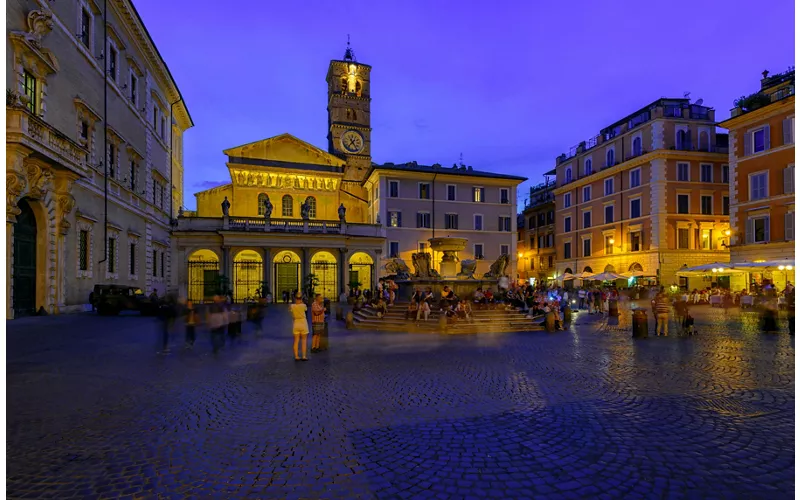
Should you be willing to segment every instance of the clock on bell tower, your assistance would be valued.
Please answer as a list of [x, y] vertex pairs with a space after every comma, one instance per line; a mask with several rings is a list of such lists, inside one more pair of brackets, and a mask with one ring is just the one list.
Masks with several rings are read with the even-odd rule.
[[330, 61], [326, 79], [328, 90], [328, 148], [329, 152], [346, 160], [345, 180], [363, 180], [371, 164], [370, 87], [370, 76], [371, 66], [357, 62], [348, 38], [347, 48], [343, 59]]

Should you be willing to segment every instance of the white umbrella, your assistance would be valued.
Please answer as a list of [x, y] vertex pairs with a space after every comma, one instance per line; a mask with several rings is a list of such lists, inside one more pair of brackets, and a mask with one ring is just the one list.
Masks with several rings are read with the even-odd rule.
[[748, 262], [736, 263], [732, 266], [737, 269], [744, 269], [748, 270], [761, 269], [775, 269], [781, 266], [791, 266], [793, 269], [795, 264], [794, 259], [783, 259], [779, 260], [760, 262]]
[[562, 280], [565, 281], [569, 281], [577, 279], [578, 278], [574, 275], [569, 273], [565, 273], [562, 277]]
[[581, 279], [588, 279], [592, 277], [594, 273], [590, 272], [584, 271], [577, 275], [576, 274], [576, 278]]
[[591, 280], [602, 281], [611, 281], [619, 279], [625, 279], [625, 277], [621, 275], [615, 273], [609, 272], [605, 272], [603, 273], [597, 274], [590, 277]]

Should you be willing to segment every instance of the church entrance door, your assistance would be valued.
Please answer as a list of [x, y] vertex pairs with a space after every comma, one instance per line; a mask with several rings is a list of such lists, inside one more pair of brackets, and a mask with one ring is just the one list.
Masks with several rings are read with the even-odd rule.
[[36, 266], [37, 250], [36, 246], [37, 234], [36, 219], [34, 213], [27, 200], [22, 199], [17, 205], [21, 211], [14, 226], [13, 288], [13, 307], [16, 318], [36, 313]]

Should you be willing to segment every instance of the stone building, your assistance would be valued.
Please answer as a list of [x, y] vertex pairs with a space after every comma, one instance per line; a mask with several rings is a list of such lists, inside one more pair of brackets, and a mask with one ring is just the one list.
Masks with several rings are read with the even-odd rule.
[[[736, 263], [793, 259], [795, 246], [795, 188], [794, 165], [795, 157], [794, 134], [795, 118], [794, 69], [771, 77], [765, 70], [758, 92], [737, 101], [730, 118], [719, 125], [729, 130], [729, 161], [732, 181], [729, 187], [731, 210], [731, 262]], [[762, 277], [772, 279], [782, 290], [787, 279], [794, 282], [794, 269], [785, 272], [753, 273], [750, 279], [759, 284]]]
[[421, 166], [415, 163], [375, 165], [371, 160], [371, 66], [358, 62], [349, 44], [343, 58], [329, 63], [326, 79], [328, 111], [328, 152], [287, 134], [225, 150], [231, 183], [195, 194], [198, 210], [180, 214], [174, 236], [174, 251], [181, 266], [174, 285], [193, 300], [205, 300], [225, 283], [237, 302], [270, 290], [276, 298], [307, 286], [306, 280], [312, 273], [318, 282], [316, 290], [328, 297], [336, 297], [354, 283], [361, 287], [373, 287], [392, 257], [401, 257], [411, 266], [411, 253], [419, 251], [432, 235], [466, 236], [470, 242], [463, 258], [481, 257], [496, 258], [501, 251], [515, 256], [515, 242], [511, 222], [516, 212], [516, 187], [524, 178], [477, 171], [466, 167]]
[[[179, 89], [130, 0], [109, 2], [106, 31], [102, 12], [93, 1], [37, 2], [30, 0], [9, 0], [6, 5], [8, 38], [7, 63], [7, 312], [8, 318], [40, 311], [59, 313], [85, 309], [95, 283], [138, 286], [145, 294], [155, 289], [162, 295], [170, 279], [170, 213], [182, 204], [182, 135], [193, 124]], [[108, 173], [108, 204], [104, 203], [106, 169]]]
[[545, 174], [546, 179], [544, 183], [531, 187], [528, 203], [522, 213], [520, 233], [518, 240], [518, 272], [519, 278], [527, 282], [533, 279], [533, 283], [537, 285], [554, 281], [556, 277], [555, 217], [555, 199], [552, 191], [554, 187], [554, 181], [547, 177], [556, 175], [554, 170]]
[[656, 279], [663, 285], [680, 284], [694, 288], [708, 285], [701, 278], [679, 278], [675, 274], [680, 268], [729, 260], [729, 174], [726, 135], [717, 133], [713, 109], [685, 99], [660, 99], [602, 130], [599, 135], [581, 143], [556, 159], [556, 241], [558, 273], [605, 272], [632, 273]]

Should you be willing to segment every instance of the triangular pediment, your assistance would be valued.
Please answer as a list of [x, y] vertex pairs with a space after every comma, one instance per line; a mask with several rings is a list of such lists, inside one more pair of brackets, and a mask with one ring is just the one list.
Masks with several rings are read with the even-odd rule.
[[229, 157], [248, 158], [273, 161], [306, 164], [332, 166], [345, 166], [345, 161], [325, 151], [295, 137], [287, 133], [225, 150], [223, 153]]

